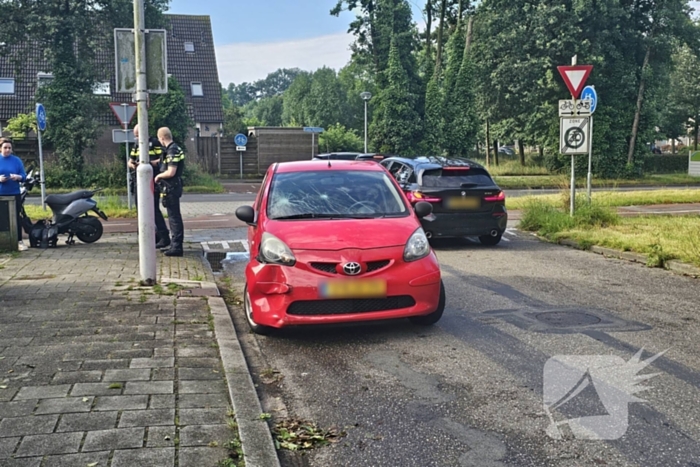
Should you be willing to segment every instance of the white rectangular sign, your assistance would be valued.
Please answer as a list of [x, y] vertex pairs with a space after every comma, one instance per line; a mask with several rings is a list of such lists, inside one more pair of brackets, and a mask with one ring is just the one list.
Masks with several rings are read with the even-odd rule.
[[242, 151], [240, 152], [246, 151], [246, 146], [237, 146], [236, 149], [236, 151]]
[[128, 130], [126, 131], [118, 129], [112, 129], [112, 135], [113, 143], [123, 144], [127, 142], [130, 143], [134, 143], [136, 142], [134, 137], [133, 130]]
[[588, 154], [590, 141], [590, 121], [589, 117], [562, 117], [560, 127], [560, 153], [568, 155], [577, 154]]
[[564, 117], [575, 116], [586, 117], [591, 115], [591, 100], [579, 100], [581, 99], [574, 100], [570, 99], [568, 100], [559, 100], [559, 116]]

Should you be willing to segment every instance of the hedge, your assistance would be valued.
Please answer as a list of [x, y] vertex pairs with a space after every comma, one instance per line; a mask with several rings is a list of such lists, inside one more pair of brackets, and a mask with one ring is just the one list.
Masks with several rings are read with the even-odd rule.
[[644, 162], [643, 169], [645, 173], [665, 173], [688, 172], [688, 155], [649, 155], [644, 158]]

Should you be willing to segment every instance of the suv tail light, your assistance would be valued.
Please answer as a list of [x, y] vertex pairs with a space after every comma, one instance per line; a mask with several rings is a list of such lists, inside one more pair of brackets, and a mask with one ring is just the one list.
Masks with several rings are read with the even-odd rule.
[[441, 201], [441, 198], [437, 197], [427, 197], [419, 191], [412, 191], [407, 193], [407, 197], [412, 204], [422, 201], [433, 203], [437, 203]]
[[501, 190], [497, 195], [484, 197], [484, 201], [491, 202], [504, 201], [505, 199], [505, 193]]

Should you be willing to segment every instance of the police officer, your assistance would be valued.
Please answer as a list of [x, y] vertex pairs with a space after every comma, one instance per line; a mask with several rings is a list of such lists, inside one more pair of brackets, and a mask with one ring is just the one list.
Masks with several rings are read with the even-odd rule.
[[[154, 192], [154, 209], [156, 232], [156, 248], [167, 248], [170, 244], [170, 234], [162, 213], [160, 207], [160, 201], [158, 192]], [[136, 126], [133, 131], [136, 142], [130, 154], [129, 167], [131, 170], [131, 184], [130, 188], [136, 202], [136, 169], [140, 161], [139, 152], [138, 139], [139, 135], [138, 130], [138, 126]], [[149, 160], [153, 170], [154, 177], [159, 173], [159, 165], [164, 153], [163, 148], [158, 139], [154, 137], [149, 137]]]
[[184, 227], [180, 209], [180, 198], [183, 192], [182, 176], [184, 168], [184, 152], [173, 140], [171, 130], [166, 127], [162, 127], [157, 131], [158, 140], [165, 149], [165, 153], [160, 165], [160, 173], [155, 177], [155, 181], [160, 190], [162, 202], [167, 210], [169, 223], [172, 234], [171, 248], [163, 253], [167, 256], [183, 256]]

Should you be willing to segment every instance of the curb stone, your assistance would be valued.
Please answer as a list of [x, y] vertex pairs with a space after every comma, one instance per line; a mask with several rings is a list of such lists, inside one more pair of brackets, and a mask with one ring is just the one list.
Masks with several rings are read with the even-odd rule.
[[[605, 247], [595, 246], [591, 246], [590, 249], [583, 248], [579, 243], [569, 239], [563, 239], [558, 242], [559, 245], [567, 246], [584, 251], [588, 251], [605, 256], [639, 263], [646, 264], [648, 257], [642, 254], [630, 252], [624, 252]], [[700, 268], [677, 260], [670, 260], [665, 263], [665, 269], [677, 274], [700, 278]], [[543, 241], [539, 236], [535, 235], [535, 237]]]
[[254, 383], [228, 308], [213, 277], [211, 266], [204, 255], [198, 256], [206, 271], [207, 281], [170, 280], [181, 285], [197, 284], [204, 291], [211, 291], [215, 293], [207, 293], [210, 312], [213, 316], [214, 332], [217, 343], [227, 385], [234, 412], [246, 467], [281, 467], [268, 422], [260, 417], [263, 411]]

